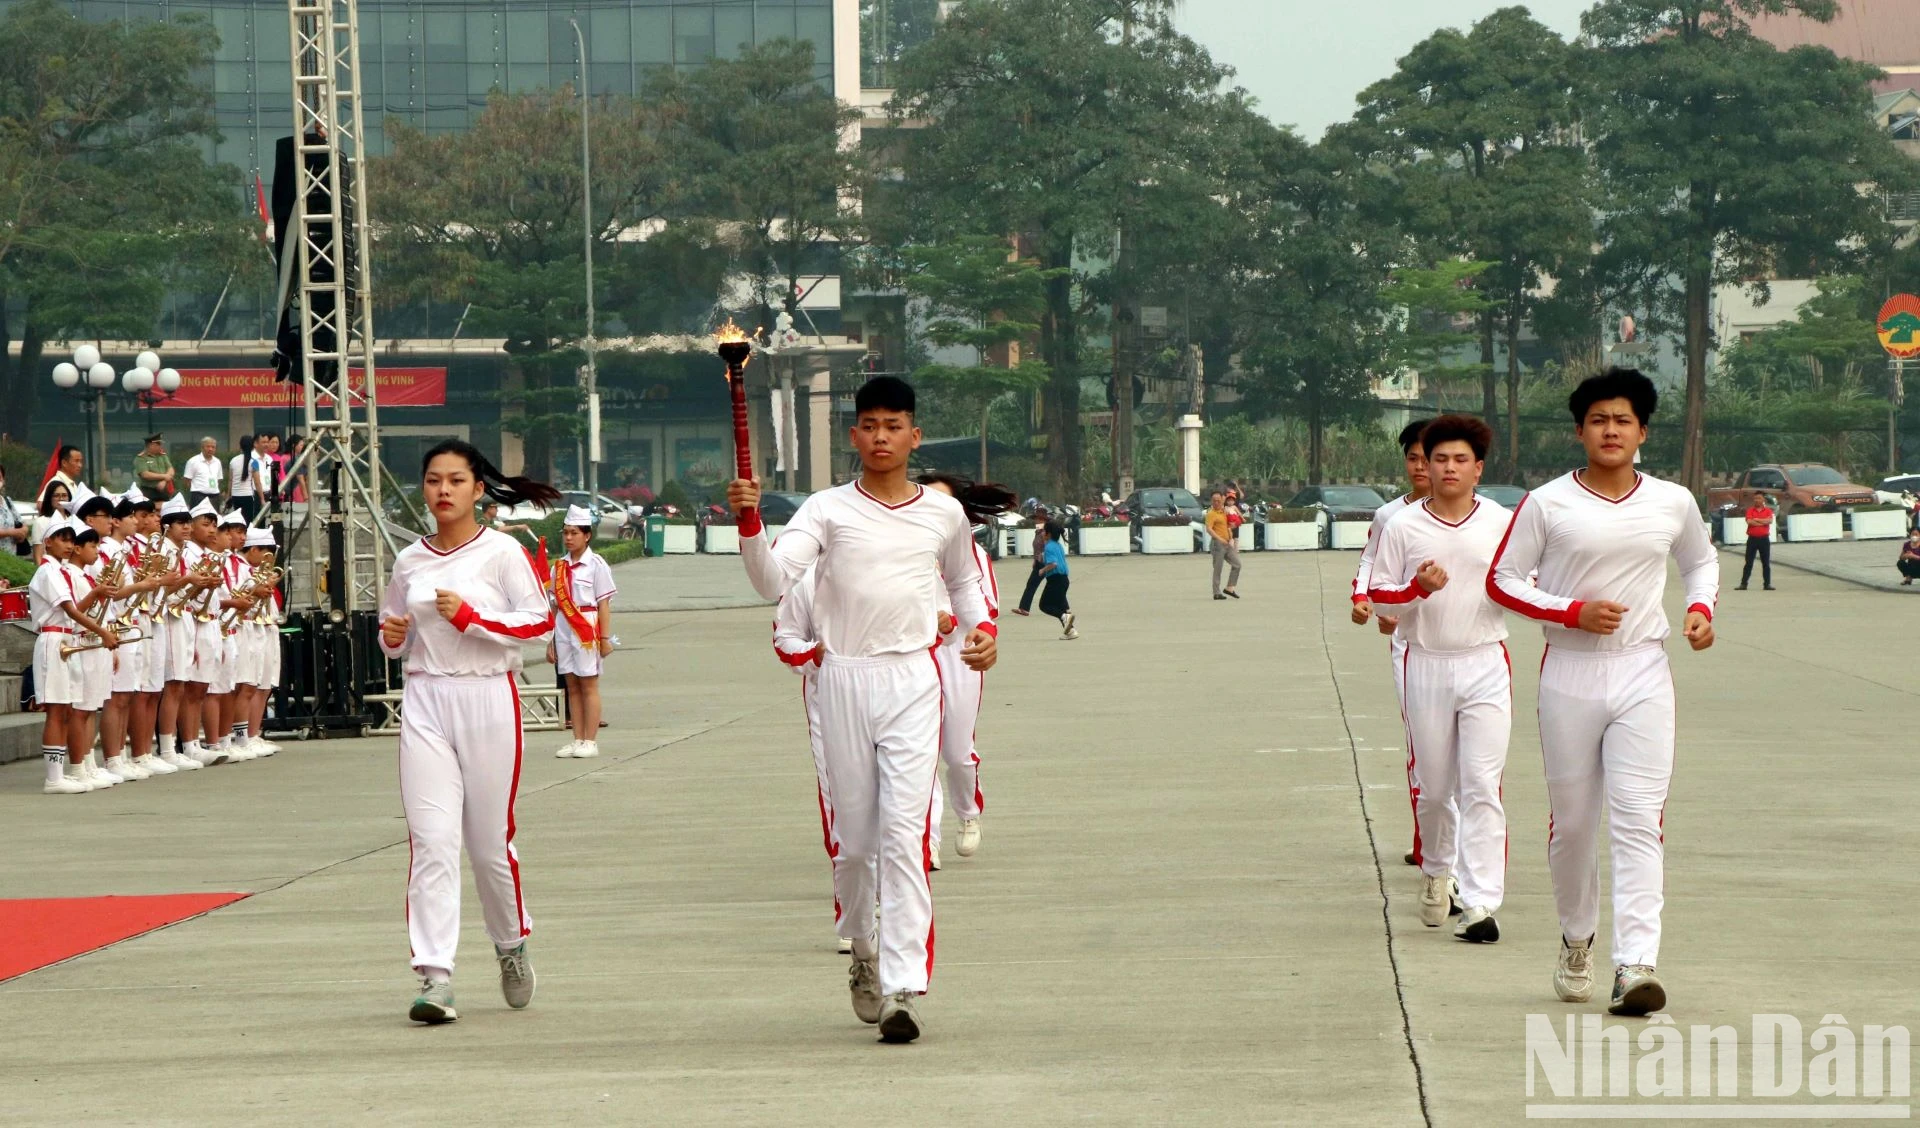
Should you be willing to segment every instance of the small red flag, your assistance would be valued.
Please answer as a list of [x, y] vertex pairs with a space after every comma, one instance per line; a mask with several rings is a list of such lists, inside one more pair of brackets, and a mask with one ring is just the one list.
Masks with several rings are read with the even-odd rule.
[[262, 225], [262, 237], [263, 243], [272, 243], [272, 224], [263, 183], [257, 170], [255, 174], [256, 200], [258, 217]]
[[53, 448], [53, 452], [50, 456], [46, 469], [39, 487], [39, 491], [43, 496], [47, 485], [59, 470], [59, 452], [63, 445], [63, 440], [57, 436]]

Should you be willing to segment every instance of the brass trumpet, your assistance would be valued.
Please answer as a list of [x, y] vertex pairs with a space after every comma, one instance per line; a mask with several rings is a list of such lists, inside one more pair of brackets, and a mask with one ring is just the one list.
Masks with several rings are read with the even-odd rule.
[[[263, 561], [262, 566], [255, 571], [253, 580], [244, 593], [255, 602], [255, 608], [249, 613], [255, 621], [259, 621], [259, 604], [270, 597], [282, 575], [282, 571], [272, 565], [273, 554], [269, 553]], [[229, 608], [222, 614], [221, 623], [224, 632], [230, 634], [237, 630], [241, 620], [241, 611], [237, 608]]]
[[[215, 607], [219, 585], [217, 584], [206, 589], [200, 598], [199, 605], [193, 614], [199, 622], [206, 623], [214, 621], [219, 617]], [[203, 565], [211, 565], [208, 574], [219, 577], [224, 570], [226, 560], [232, 553], [223, 551], [215, 553], [211, 553]]]
[[[167, 616], [176, 618], [188, 613], [190, 604], [197, 600], [203, 605], [212, 598], [211, 592], [218, 589], [210, 588], [203, 592], [195, 590], [189, 586], [167, 599], [163, 609]], [[210, 554], [187, 573], [189, 579], [217, 577], [222, 565], [218, 559]]]
[[[105, 640], [97, 635], [89, 640], [81, 643], [61, 645], [60, 656], [64, 659], [74, 654], [102, 648], [105, 644]], [[107, 624], [109, 629], [113, 629], [118, 642], [122, 644], [143, 641], [146, 636], [138, 627], [130, 627], [123, 632], [111, 624]]]
[[[153, 533], [146, 538], [143, 546], [141, 559], [135, 571], [134, 582], [139, 583], [154, 579], [166, 573], [171, 565], [162, 548], [164, 537], [159, 533]], [[136, 614], [154, 614], [154, 591], [147, 591], [134, 596], [129, 602], [126, 612], [126, 618], [130, 619]]]

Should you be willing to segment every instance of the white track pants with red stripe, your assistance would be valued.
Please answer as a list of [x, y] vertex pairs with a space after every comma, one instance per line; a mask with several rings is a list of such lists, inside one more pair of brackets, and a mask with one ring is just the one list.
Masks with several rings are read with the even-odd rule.
[[1599, 911], [1597, 835], [1603, 804], [1610, 826], [1614, 964], [1657, 964], [1664, 883], [1663, 815], [1675, 758], [1675, 694], [1667, 657], [1659, 642], [1622, 651], [1594, 652], [1549, 647], [1542, 665], [1539, 696], [1539, 722], [1550, 803], [1549, 863], [1563, 935], [1578, 940], [1595, 935]]
[[1500, 788], [1510, 742], [1512, 687], [1510, 664], [1504, 646], [1497, 643], [1461, 653], [1439, 653], [1410, 647], [1405, 661], [1403, 698], [1407, 726], [1419, 774], [1417, 817], [1425, 851], [1421, 870], [1428, 875], [1455, 873], [1463, 905], [1496, 911], [1503, 901], [1507, 835]]
[[[1392, 673], [1395, 685], [1396, 704], [1400, 709], [1403, 722], [1403, 733], [1407, 746], [1406, 769], [1410, 809], [1413, 817], [1413, 835], [1411, 851], [1415, 864], [1424, 867], [1426, 861], [1420, 817], [1421, 786], [1411, 732], [1407, 722], [1405, 690], [1405, 673], [1409, 644], [1397, 633], [1390, 637], [1390, 652]], [[1446, 798], [1449, 811], [1458, 817], [1454, 797], [1449, 794]], [[1454, 861], [1450, 856], [1441, 855], [1450, 870]]]
[[[957, 820], [978, 819], [985, 805], [979, 772], [980, 762], [975, 745], [975, 732], [983, 695], [984, 675], [967, 667], [960, 656], [965, 637], [957, 630], [934, 651], [942, 683], [944, 715], [942, 722], [940, 758], [945, 768], [947, 801]], [[941, 814], [938, 788], [931, 799], [930, 851], [937, 852], [941, 841]]]
[[489, 936], [497, 947], [516, 946], [532, 930], [520, 886], [519, 862], [514, 845], [514, 801], [518, 785], [522, 748], [519, 702], [512, 675], [460, 678], [415, 674], [405, 680], [399, 750], [400, 788], [410, 839], [407, 915], [413, 967], [453, 970], [460, 924], [460, 853], [464, 839]]
[[[827, 655], [813, 681], [809, 706], [819, 734], [826, 781], [824, 796], [834, 847], [834, 883], [840, 918], [839, 935], [852, 941], [858, 957], [877, 955], [881, 992], [926, 992], [933, 964], [934, 936], [933, 907], [927, 874], [930, 799], [933, 791], [941, 724], [941, 686], [933, 658], [924, 653], [861, 659]], [[878, 929], [872, 911], [878, 899]]]

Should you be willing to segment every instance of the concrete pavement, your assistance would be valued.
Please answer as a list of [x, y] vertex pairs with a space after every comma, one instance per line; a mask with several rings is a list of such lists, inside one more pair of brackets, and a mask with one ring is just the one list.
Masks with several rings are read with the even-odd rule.
[[[1073, 597], [1084, 638], [1062, 642], [1050, 620], [1008, 618], [979, 727], [988, 803], [982, 852], [935, 875], [938, 962], [920, 1045], [881, 1048], [848, 1009], [796, 684], [768, 655], [765, 608], [621, 615], [601, 761], [553, 760], [547, 733], [528, 749], [517, 821], [541, 987], [532, 1009], [514, 1014], [500, 1003], [470, 887], [457, 988], [462, 1020], [445, 1029], [412, 1028], [401, 899], [407, 862], [390, 739], [296, 746], [278, 758], [72, 797], [39, 796], [37, 763], [0, 767], [0, 897], [240, 890], [254, 895], [228, 908], [1, 984], [0, 1124], [1013, 1124], [1506, 1124], [1526, 1116], [1525, 1014], [1585, 1014], [1550, 995], [1556, 932], [1544, 859], [1545, 803], [1533, 718], [1538, 632], [1515, 622], [1516, 726], [1506, 788], [1512, 848], [1501, 944], [1475, 948], [1419, 926], [1399, 728], [1381, 637], [1346, 620], [1353, 553], [1248, 554], [1241, 603], [1210, 601], [1206, 557], [1075, 559]], [[1756, 1011], [1920, 1026], [1909, 978], [1916, 806], [1910, 630], [1878, 593], [1807, 575], [1787, 593], [1725, 593], [1716, 648], [1673, 656], [1682, 704], [1680, 765], [1667, 817], [1668, 907], [1663, 966], [1676, 1022], [1746, 1025]], [[654, 602], [673, 598], [680, 566], [700, 599], [728, 598], [738, 562], [668, 559], [638, 567]], [[1027, 562], [1007, 561], [1000, 580], [1011, 603]]]

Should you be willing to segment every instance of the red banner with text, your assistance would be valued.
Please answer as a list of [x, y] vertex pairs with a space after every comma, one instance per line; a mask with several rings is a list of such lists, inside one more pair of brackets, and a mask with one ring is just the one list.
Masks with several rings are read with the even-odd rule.
[[[270, 408], [300, 404], [301, 385], [278, 381], [272, 368], [181, 369], [181, 386], [175, 396], [156, 405], [161, 408]], [[442, 367], [378, 367], [377, 372], [378, 404], [383, 407], [444, 406], [446, 390], [446, 369]], [[364, 371], [356, 368], [349, 374], [356, 388], [362, 386]]]

